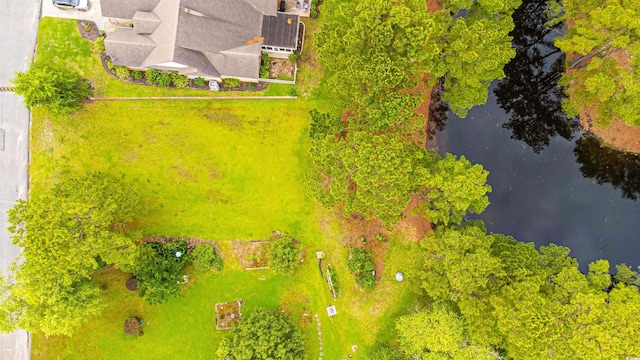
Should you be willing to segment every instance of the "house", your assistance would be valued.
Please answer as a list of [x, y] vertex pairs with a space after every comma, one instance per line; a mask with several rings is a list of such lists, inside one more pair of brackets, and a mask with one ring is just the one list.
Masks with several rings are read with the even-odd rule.
[[108, 19], [115, 31], [108, 31], [105, 40], [106, 53], [111, 57], [113, 64], [143, 70], [150, 68], [179, 72], [193, 78], [197, 77], [218, 80], [225, 78], [235, 78], [249, 82], [258, 82], [261, 57], [263, 50], [276, 57], [287, 57], [296, 50], [298, 39], [299, 15], [277, 11], [277, 0], [101, 0], [102, 15]]

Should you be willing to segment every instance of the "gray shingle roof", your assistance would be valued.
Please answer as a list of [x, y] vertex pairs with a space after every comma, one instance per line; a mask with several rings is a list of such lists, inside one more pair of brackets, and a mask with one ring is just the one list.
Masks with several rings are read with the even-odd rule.
[[197, 69], [198, 76], [258, 78], [260, 59], [260, 51], [263, 16], [272, 4], [274, 14], [277, 4], [275, 0], [102, 0], [103, 16], [134, 20], [134, 29], [119, 28], [114, 32], [108, 34], [105, 43], [108, 54], [116, 57], [114, 64], [136, 67], [151, 67], [170, 62], [182, 64]]
[[282, 13], [278, 12], [276, 16], [265, 16], [262, 25], [262, 35], [264, 39], [263, 45], [284, 48], [296, 49], [297, 45], [297, 39], [299, 23], [299, 15], [295, 14]]

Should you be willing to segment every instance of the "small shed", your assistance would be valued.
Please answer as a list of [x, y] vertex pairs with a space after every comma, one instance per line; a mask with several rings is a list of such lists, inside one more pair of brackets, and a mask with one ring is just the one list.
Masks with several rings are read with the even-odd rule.
[[336, 315], [337, 313], [337, 311], [335, 305], [331, 305], [326, 308], [329, 317], [332, 317]]

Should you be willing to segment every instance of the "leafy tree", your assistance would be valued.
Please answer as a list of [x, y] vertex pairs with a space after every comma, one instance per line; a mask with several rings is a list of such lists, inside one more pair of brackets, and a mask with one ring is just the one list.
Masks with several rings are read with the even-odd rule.
[[187, 252], [186, 242], [182, 241], [175, 241], [165, 244], [153, 242], [139, 246], [135, 264], [133, 268], [133, 273], [138, 278], [139, 295], [144, 298], [150, 304], [158, 304], [166, 302], [172, 297], [176, 297], [181, 295], [181, 290], [179, 284], [183, 282], [183, 277], [182, 270]]
[[475, 221], [460, 226], [437, 230], [434, 236], [423, 240], [424, 260], [423, 287], [428, 295], [435, 300], [450, 301], [465, 321], [469, 342], [487, 347], [503, 349], [510, 358], [518, 359], [563, 358], [620, 358], [640, 351], [640, 345], [631, 340], [637, 324], [632, 320], [640, 311], [640, 293], [632, 280], [638, 275], [626, 266], [619, 266], [619, 275], [613, 277], [626, 280], [612, 283], [607, 260], [591, 263], [589, 274], [580, 274], [576, 260], [568, 257], [569, 249], [553, 245], [536, 250], [532, 243], [526, 244], [500, 234], [486, 234], [483, 223]]
[[447, 153], [443, 159], [436, 161], [425, 177], [427, 177], [425, 195], [428, 199], [416, 211], [421, 212], [429, 218], [431, 222], [436, 223], [441, 222], [446, 225], [452, 223], [460, 223], [467, 212], [480, 213], [490, 204], [487, 195], [492, 189], [486, 183], [488, 173], [480, 164], [472, 165], [463, 155], [458, 159], [452, 154]]
[[99, 173], [91, 173], [80, 178], [66, 178], [54, 186], [50, 193], [40, 195], [36, 194], [28, 201], [20, 200], [8, 215], [13, 244], [24, 249], [21, 255], [12, 265], [11, 276], [4, 285], [7, 294], [0, 300], [0, 328], [5, 331], [21, 328], [31, 331], [43, 331], [46, 335], [70, 334], [76, 327], [102, 311], [98, 285], [91, 280], [91, 276], [99, 268], [98, 259], [124, 269], [131, 266], [135, 252], [135, 245], [127, 232], [126, 224], [144, 213], [139, 196], [133, 189]]
[[242, 319], [234, 330], [230, 353], [235, 360], [249, 360], [270, 359], [295, 360], [304, 358], [304, 338], [300, 331], [292, 324], [290, 320], [279, 313], [262, 308], [258, 308], [246, 317]]
[[25, 72], [17, 72], [15, 77], [12, 81], [15, 86], [15, 93], [22, 96], [27, 107], [42, 106], [48, 109], [52, 113], [58, 115], [72, 112], [82, 108], [83, 102], [90, 96], [91, 92], [88, 82], [81, 78], [80, 74], [76, 70], [72, 69], [67, 66], [60, 63], [41, 61], [37, 61], [32, 63], [29, 69]]
[[571, 117], [589, 106], [589, 121], [602, 128], [606, 127], [613, 119], [619, 119], [630, 125], [640, 126], [640, 100], [636, 95], [640, 87], [640, 74], [638, 70], [640, 63], [640, 5], [634, 1], [606, 0], [568, 0], [562, 2], [562, 6], [556, 5], [558, 15], [556, 21], [572, 19], [572, 25], [562, 38], [556, 38], [556, 45], [565, 52], [579, 55], [577, 59], [570, 63], [570, 68], [563, 78], [564, 85], [570, 85], [569, 99], [565, 104], [565, 109]]
[[300, 262], [300, 248], [293, 242], [295, 241], [289, 234], [284, 234], [280, 237], [272, 241], [268, 257], [269, 257], [269, 267], [277, 273], [289, 274]]
[[191, 255], [192, 260], [194, 267], [197, 271], [206, 271], [208, 270], [221, 271], [223, 266], [223, 261], [219, 254], [215, 250], [213, 246], [209, 244], [204, 243], [197, 246], [193, 251]]

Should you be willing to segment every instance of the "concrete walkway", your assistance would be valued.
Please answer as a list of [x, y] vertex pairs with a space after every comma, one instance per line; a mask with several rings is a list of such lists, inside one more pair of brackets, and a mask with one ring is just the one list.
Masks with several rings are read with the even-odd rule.
[[[30, 115], [23, 103], [22, 98], [10, 92], [0, 92], [0, 272], [6, 274], [7, 267], [20, 253], [20, 249], [12, 245], [7, 228], [6, 211], [12, 207], [17, 199], [25, 199], [28, 195], [28, 136]], [[11, 87], [10, 79], [14, 78], [16, 71], [24, 71], [28, 68], [35, 48], [41, 4], [41, 0], [3, 0], [0, 9], [0, 55], [0, 87]], [[17, 331], [11, 334], [0, 334], [0, 359], [22, 360], [30, 358], [30, 337], [26, 331]]]

